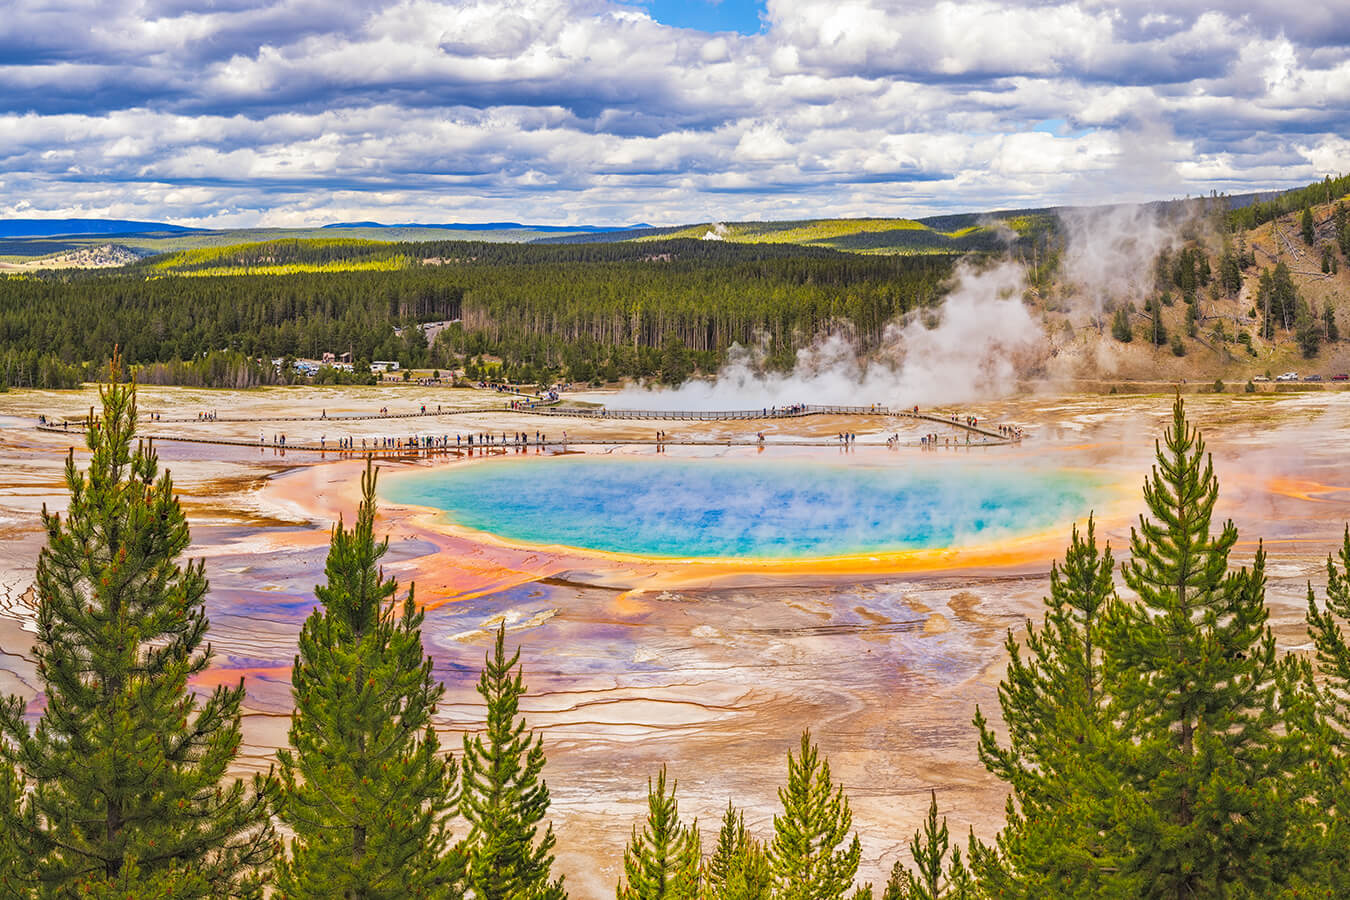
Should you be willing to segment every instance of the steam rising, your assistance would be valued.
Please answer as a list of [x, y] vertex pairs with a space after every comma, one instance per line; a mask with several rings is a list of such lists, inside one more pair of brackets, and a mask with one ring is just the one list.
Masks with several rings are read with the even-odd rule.
[[[1172, 216], [1159, 204], [1063, 209], [1059, 214], [1064, 245], [1058, 298], [1046, 307], [1068, 315], [1070, 328], [1051, 330], [1023, 301], [1026, 283], [1022, 266], [1009, 260], [983, 271], [964, 264], [957, 269], [955, 286], [939, 309], [915, 311], [887, 326], [880, 346], [869, 354], [846, 334], [832, 333], [799, 350], [791, 373], [764, 371], [763, 353], [734, 344], [722, 369], [713, 380], [692, 380], [676, 388], [629, 388], [609, 402], [612, 407], [642, 409], [751, 409], [798, 404], [907, 407], [957, 404], [1009, 394], [1016, 389], [1018, 377], [1105, 373], [1115, 370], [1117, 348], [1107, 340], [1073, 341], [1074, 327], [1090, 323], [1101, 336], [1109, 312], [1125, 302], [1140, 307], [1154, 286], [1154, 263], [1161, 252], [1181, 246], [1181, 225], [1198, 210], [1174, 206]], [[719, 223], [704, 238], [721, 240], [727, 232]]]
[[1076, 289], [1075, 308], [1096, 317], [1122, 302], [1141, 303], [1153, 285], [1153, 262], [1164, 249], [1175, 249], [1180, 242], [1174, 224], [1165, 221], [1156, 206], [1123, 205], [1085, 209], [1062, 210], [1059, 216], [1066, 235], [1066, 249], [1063, 261], [1063, 278]]
[[939, 309], [914, 312], [887, 327], [880, 350], [865, 359], [855, 341], [835, 333], [799, 351], [791, 373], [764, 372], [758, 354], [738, 345], [731, 348], [729, 361], [712, 381], [690, 381], [674, 389], [627, 389], [609, 403], [612, 407], [642, 409], [749, 409], [797, 404], [910, 406], [956, 403], [1013, 392], [1020, 363], [1035, 356], [1044, 339], [1042, 327], [1022, 300], [1026, 280], [1021, 267], [1008, 261], [979, 273], [964, 264], [958, 271], [958, 284]]

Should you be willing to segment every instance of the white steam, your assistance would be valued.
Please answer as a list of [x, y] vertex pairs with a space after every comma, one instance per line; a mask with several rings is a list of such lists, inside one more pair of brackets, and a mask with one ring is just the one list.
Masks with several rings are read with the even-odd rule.
[[1157, 206], [1124, 205], [1077, 210], [1063, 210], [1060, 215], [1066, 238], [1063, 278], [1075, 288], [1073, 307], [1096, 318], [1125, 301], [1140, 306], [1153, 287], [1154, 261], [1164, 249], [1173, 250], [1181, 244], [1175, 224], [1164, 220]]
[[790, 373], [763, 372], [756, 354], [738, 345], [731, 349], [729, 361], [712, 381], [693, 380], [675, 388], [629, 388], [606, 404], [614, 408], [651, 409], [750, 409], [798, 404], [827, 405], [884, 405], [897, 408], [964, 402], [1013, 392], [1020, 364], [1036, 354], [1045, 340], [1041, 326], [1023, 302], [1024, 272], [1020, 266], [1007, 262], [979, 273], [964, 264], [958, 271], [958, 283], [939, 309], [914, 312], [887, 327], [880, 349], [864, 360], [855, 341], [834, 333], [801, 350]]

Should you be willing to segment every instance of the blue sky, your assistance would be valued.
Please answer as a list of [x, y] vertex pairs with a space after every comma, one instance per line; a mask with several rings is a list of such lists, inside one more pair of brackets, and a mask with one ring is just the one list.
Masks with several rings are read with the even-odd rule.
[[665, 25], [683, 28], [697, 29], [707, 32], [733, 31], [745, 35], [757, 34], [762, 29], [765, 4], [756, 0], [651, 0], [637, 5], [647, 10], [653, 19]]
[[0, 217], [116, 217], [205, 226], [308, 225], [337, 221], [522, 221], [558, 224], [668, 223], [826, 216], [920, 216], [948, 211], [1132, 200], [1291, 186], [1350, 169], [1350, 18], [1334, 4], [1292, 4], [1282, 0], [936, 0], [380, 0], [21, 0], [0, 17]]

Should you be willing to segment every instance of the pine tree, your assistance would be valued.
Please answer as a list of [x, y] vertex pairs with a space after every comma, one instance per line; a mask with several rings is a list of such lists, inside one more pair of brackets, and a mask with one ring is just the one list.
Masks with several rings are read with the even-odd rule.
[[998, 871], [981, 874], [999, 896], [1100, 896], [1109, 873], [1119, 868], [1100, 836], [1108, 828], [1107, 807], [1116, 790], [1102, 748], [1113, 738], [1103, 677], [1105, 633], [1112, 611], [1117, 604], [1110, 548], [1098, 549], [1093, 518], [1089, 518], [1085, 536], [1074, 526], [1063, 565], [1052, 565], [1044, 622], [1039, 630], [1028, 622], [1024, 647], [1010, 631], [1005, 643], [1009, 657], [1007, 672], [998, 690], [1009, 745], [1004, 747], [977, 707], [975, 723], [980, 733], [979, 754], [987, 769], [1011, 787], [1006, 824], [997, 841]]
[[1309, 794], [1317, 798], [1321, 820], [1312, 831], [1313, 851], [1317, 862], [1307, 879], [1328, 896], [1344, 896], [1350, 892], [1350, 645], [1344, 623], [1350, 622], [1350, 528], [1345, 529], [1338, 564], [1331, 555], [1327, 560], [1328, 580], [1324, 605], [1320, 609], [1309, 584], [1306, 619], [1315, 649], [1317, 680], [1306, 670], [1304, 682], [1316, 706], [1313, 714], [1305, 716], [1301, 733], [1308, 735], [1315, 765], [1311, 766]]
[[744, 823], [744, 815], [729, 804], [723, 818], [716, 846], [704, 866], [702, 878], [702, 900], [769, 900], [771, 877], [769, 862], [763, 846], [749, 834]]
[[1324, 323], [1320, 322], [1307, 302], [1300, 297], [1297, 303], [1296, 324], [1296, 339], [1305, 358], [1313, 358], [1318, 354], [1323, 334]]
[[1305, 207], [1302, 212], [1300, 223], [1300, 230], [1303, 241], [1309, 246], [1313, 245], [1315, 238], [1315, 226], [1313, 216], [1310, 208]]
[[833, 785], [828, 760], [819, 756], [816, 746], [811, 743], [809, 731], [802, 734], [799, 757], [788, 753], [788, 783], [778, 791], [784, 814], [774, 818], [775, 833], [768, 852], [775, 900], [840, 900], [850, 888], [861, 858], [861, 845], [856, 835], [844, 846], [852, 822], [850, 806], [842, 787]]
[[161, 474], [153, 448], [134, 442], [136, 414], [135, 387], [119, 382], [120, 361], [114, 359], [110, 383], [101, 388], [102, 414], [85, 437], [90, 457], [87, 471], [78, 471], [72, 450], [64, 469], [70, 500], [67, 515], [41, 513], [48, 540], [37, 563], [38, 630], [34, 653], [46, 703], [36, 729], [28, 729], [19, 698], [9, 698], [0, 711], [0, 755], [18, 770], [30, 788], [19, 816], [5, 809], [5, 828], [45, 896], [106, 895], [185, 898], [257, 896], [276, 846], [267, 814], [275, 789], [275, 779], [255, 775], [250, 784], [224, 777], [239, 750], [243, 685], [217, 688], [201, 699], [187, 688], [189, 679], [207, 669], [212, 660], [203, 601], [209, 586], [201, 563], [180, 566], [177, 559], [189, 544], [189, 529], [167, 472]]
[[477, 690], [487, 703], [486, 734], [464, 737], [462, 812], [472, 827], [462, 846], [467, 858], [467, 884], [477, 900], [562, 900], [566, 895], [561, 877], [551, 883], [552, 850], [556, 841], [550, 824], [539, 841], [534, 840], [551, 801], [547, 784], [539, 778], [546, 761], [541, 737], [527, 731], [524, 717], [517, 718], [520, 698], [525, 691], [518, 650], [508, 659], [505, 652], [505, 625], [499, 627], [493, 652], [486, 660]]
[[1350, 258], [1350, 208], [1347, 208], [1343, 202], [1338, 202], [1334, 208], [1333, 217], [1337, 242], [1343, 254]]
[[680, 823], [674, 785], [666, 792], [667, 771], [663, 766], [654, 785], [649, 781], [647, 820], [640, 835], [636, 826], [624, 855], [624, 878], [617, 890], [617, 900], [699, 900], [701, 847], [696, 821], [689, 827]]
[[457, 809], [456, 767], [453, 758], [441, 757], [431, 718], [442, 691], [420, 639], [423, 614], [415, 606], [412, 587], [401, 603], [396, 599], [397, 581], [384, 578], [378, 563], [388, 550], [388, 537], [378, 542], [374, 538], [377, 472], [368, 464], [362, 479], [362, 499], [353, 528], [334, 525], [325, 571], [328, 583], [315, 588], [320, 602], [302, 627], [292, 678], [295, 705], [290, 732], [290, 748], [279, 751], [283, 787], [278, 813], [294, 832], [290, 858], [279, 865], [278, 892], [285, 898], [353, 898], [454, 897], [461, 862], [452, 851], [447, 820]]
[[15, 771], [7, 761], [0, 759], [0, 897], [10, 900], [25, 900], [32, 896], [32, 882], [28, 865], [15, 834], [14, 823], [18, 821], [21, 808], [21, 788]]
[[1225, 896], [1239, 890], [1265, 891], [1284, 881], [1297, 856], [1288, 839], [1291, 798], [1286, 796], [1277, 697], [1281, 677], [1264, 601], [1264, 551], [1259, 548], [1252, 568], [1229, 572], [1228, 556], [1239, 535], [1230, 520], [1215, 537], [1210, 530], [1219, 486], [1200, 435], [1188, 425], [1180, 396], [1144, 494], [1152, 520], [1142, 516], [1131, 536], [1132, 557], [1122, 575], [1139, 600], [1121, 605], [1108, 630], [1106, 683], [1123, 739], [1112, 741], [1113, 763], [1125, 780], [1113, 810], [1114, 834], [1125, 842], [1122, 871], [1137, 878], [1141, 897]]
[[915, 833], [909, 845], [915, 867], [912, 872], [898, 862], [893, 867], [882, 900], [974, 900], [978, 895], [976, 885], [963, 860], [959, 848], [951, 844], [945, 816], [939, 823], [935, 792], [932, 792], [929, 810], [924, 823]]
[[1158, 298], [1150, 298], [1145, 305], [1145, 312], [1150, 315], [1149, 337], [1154, 346], [1162, 346], [1168, 342], [1168, 335], [1162, 319], [1162, 304]]
[[1113, 315], [1112, 326], [1112, 334], [1115, 339], [1121, 342], [1131, 342], [1133, 338], [1133, 331], [1130, 318], [1130, 311], [1128, 307], [1122, 306], [1117, 309]]

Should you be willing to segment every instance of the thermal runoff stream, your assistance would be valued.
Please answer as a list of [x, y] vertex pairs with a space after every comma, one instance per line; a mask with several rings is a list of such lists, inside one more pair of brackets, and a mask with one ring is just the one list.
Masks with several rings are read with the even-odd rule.
[[493, 534], [514, 543], [554, 545], [641, 556], [730, 559], [784, 559], [832, 557], [974, 545], [1032, 533], [1088, 515], [1102, 483], [1087, 472], [908, 460], [891, 465], [754, 460], [598, 459], [578, 456], [548, 460], [505, 460], [441, 468], [388, 479], [384, 492], [390, 501], [442, 510], [453, 525]]

